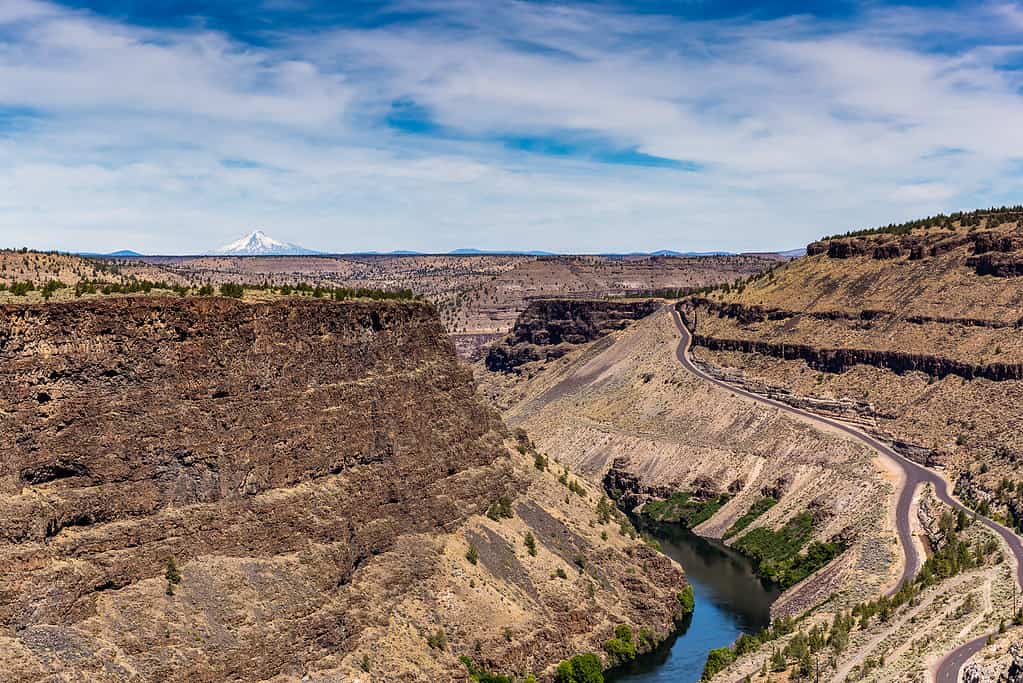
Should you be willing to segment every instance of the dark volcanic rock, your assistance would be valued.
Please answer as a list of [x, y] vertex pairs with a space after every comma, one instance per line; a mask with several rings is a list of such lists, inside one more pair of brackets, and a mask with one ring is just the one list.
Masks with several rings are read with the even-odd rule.
[[974, 248], [974, 254], [982, 254], [990, 252], [1000, 252], [1005, 253], [1023, 250], [1023, 235], [1014, 234], [1010, 235], [993, 231], [980, 231], [969, 234], [972, 241]]
[[811, 243], [807, 248], [807, 255], [827, 254], [829, 258], [842, 259], [866, 255], [879, 260], [907, 257], [914, 260], [945, 254], [965, 245], [972, 245], [974, 254], [979, 255], [991, 252], [1008, 253], [1023, 250], [1023, 235], [988, 230], [964, 234], [936, 232], [926, 235], [899, 235], [882, 233], [865, 237], [852, 237], [828, 239]]
[[[36, 636], [76, 643], [74, 653], [51, 655], [80, 671], [99, 665], [112, 637], [121, 639], [121, 653], [145, 679], [263, 679], [343, 649], [365, 617], [339, 591], [370, 558], [391, 548], [400, 534], [449, 530], [517, 485], [493, 466], [508, 457], [501, 443], [506, 435], [498, 416], [477, 401], [469, 370], [459, 366], [441, 323], [428, 305], [416, 303], [335, 303], [305, 298], [253, 305], [223, 298], [119, 298], [72, 303], [0, 308], [0, 439], [5, 445], [0, 461], [0, 628]], [[196, 644], [176, 642], [171, 627], [148, 628], [152, 613], [123, 614], [122, 630], [95, 640], [77, 626], [94, 614], [99, 596], [162, 576], [167, 558], [175, 557], [195, 586], [201, 583], [188, 561], [201, 556], [262, 558], [275, 562], [296, 553], [311, 553], [306, 568], [296, 562], [288, 579], [266, 577], [268, 591], [254, 623], [236, 622], [218, 645], [202, 644], [203, 654], [186, 667], [167, 654]], [[216, 616], [224, 599], [212, 597], [205, 608]]]
[[696, 306], [720, 317], [734, 319], [745, 324], [749, 324], [772, 320], [784, 320], [800, 317], [822, 320], [847, 320], [854, 321], [899, 320], [909, 323], [922, 325], [932, 323], [997, 329], [1023, 326], [1023, 319], [1012, 323], [1003, 321], [968, 318], [917, 315], [911, 315], [900, 318], [893, 312], [870, 309], [858, 311], [800, 311], [737, 303], [721, 302], [701, 297], [690, 297], [680, 304], [690, 321], [696, 318], [694, 311]]
[[859, 239], [837, 239], [828, 241], [828, 249], [827, 253], [830, 258], [842, 259], [857, 256], [867, 255], [869, 253], [873, 253], [873, 248], [865, 240]]
[[805, 360], [810, 367], [825, 372], [840, 373], [857, 364], [868, 365], [902, 373], [915, 371], [941, 378], [951, 375], [961, 376], [965, 379], [988, 379], [994, 381], [1023, 380], [1023, 364], [994, 363], [990, 364], [972, 364], [931, 355], [864, 349], [823, 349], [800, 344], [782, 344], [740, 339], [722, 339], [700, 335], [693, 335], [693, 344], [717, 351], [735, 351], [765, 355], [791, 360]]
[[[869, 349], [821, 348], [795, 343], [777, 343], [746, 339], [726, 339], [693, 333], [693, 344], [717, 351], [734, 351], [758, 354], [791, 360], [803, 360], [814, 369], [838, 374], [857, 364], [874, 366], [898, 373], [920, 372], [939, 378], [954, 375], [969, 380], [982, 378], [994, 381], [1023, 380], [1023, 364], [1002, 363], [974, 364], [931, 355]], [[726, 315], [744, 320], [764, 320], [777, 313], [775, 310], [731, 304], [716, 304], [703, 300], [691, 299], [677, 303], [676, 307], [689, 330], [699, 330], [697, 307], [705, 306], [722, 316]], [[869, 317], [876, 317], [879, 312], [870, 312]], [[979, 324], [985, 321], [972, 321]]]
[[969, 257], [966, 262], [968, 266], [973, 267], [978, 275], [991, 275], [997, 277], [1014, 277], [1023, 275], [1023, 255], [1009, 255], [1003, 256], [991, 254], [982, 255]]
[[489, 350], [486, 359], [487, 370], [498, 372], [509, 372], [526, 363], [560, 357], [574, 346], [596, 340], [658, 310], [662, 304], [655, 300], [618, 302], [595, 300], [550, 299], [532, 301], [518, 318], [510, 334], [501, 343], [493, 345]]
[[[257, 305], [219, 297], [119, 297], [55, 304], [0, 307], [0, 602], [0, 678], [6, 681], [67, 680], [113, 681], [350, 680], [364, 654], [373, 658], [373, 680], [408, 681], [462, 680], [466, 669], [456, 658], [480, 642], [495, 670], [544, 672], [581, 645], [598, 652], [611, 622], [644, 625], [664, 638], [674, 621], [684, 576], [667, 558], [638, 557], [585, 536], [585, 520], [551, 504], [550, 488], [559, 499], [563, 487], [508, 450], [510, 436], [495, 412], [483, 405], [431, 305], [415, 302], [345, 302], [295, 297]], [[552, 579], [544, 566], [517, 560], [512, 527], [485, 527], [484, 511], [506, 496], [523, 518], [549, 520], [532, 530], [539, 545], [584, 557], [596, 589], [581, 619], [571, 619], [575, 583]], [[487, 616], [518, 597], [523, 618], [513, 644]], [[480, 563], [452, 569], [444, 549], [477, 541]], [[450, 645], [442, 651], [429, 648], [425, 636], [445, 627]], [[465, 572], [469, 567], [499, 591], [472, 591]], [[168, 558], [174, 558], [181, 582], [168, 582]]]

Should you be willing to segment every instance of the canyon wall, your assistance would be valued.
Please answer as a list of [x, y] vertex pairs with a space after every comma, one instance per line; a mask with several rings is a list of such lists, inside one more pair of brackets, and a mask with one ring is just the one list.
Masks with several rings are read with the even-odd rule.
[[[254, 305], [224, 298], [126, 297], [0, 308], [0, 437], [7, 446], [0, 458], [0, 662], [9, 680], [69, 679], [122, 680], [455, 680], [466, 675], [459, 654], [497, 671], [532, 671], [543, 677], [561, 659], [599, 646], [618, 622], [647, 627], [663, 636], [671, 628], [684, 578], [676, 565], [624, 537], [602, 541], [590, 523], [599, 493], [592, 486], [567, 499], [555, 473], [536, 471], [531, 458], [517, 452], [498, 415], [480, 403], [469, 371], [460, 365], [434, 309], [424, 303], [342, 303], [292, 298]], [[532, 533], [539, 552], [527, 553], [521, 539]], [[484, 516], [502, 498], [507, 514]]]
[[685, 299], [678, 305], [694, 332], [694, 354], [704, 362], [772, 392], [815, 405], [861, 403], [871, 429], [895, 441], [910, 457], [947, 466], [960, 494], [977, 507], [1004, 515], [1013, 526], [1023, 526], [1019, 502], [1014, 494], [1023, 446], [1019, 428], [1023, 395], [1023, 279], [1006, 268], [996, 273], [978, 263], [1008, 263], [1023, 256], [1023, 229], [1018, 212], [999, 212], [919, 222], [910, 229], [831, 239], [809, 245], [807, 257], [792, 261], [738, 288]]
[[598, 339], [652, 313], [661, 307], [662, 302], [656, 300], [624, 301], [559, 299], [533, 300], [518, 317], [509, 335], [499, 343], [491, 346], [486, 354], [486, 368], [491, 371], [510, 372], [527, 363], [560, 357], [575, 347]]

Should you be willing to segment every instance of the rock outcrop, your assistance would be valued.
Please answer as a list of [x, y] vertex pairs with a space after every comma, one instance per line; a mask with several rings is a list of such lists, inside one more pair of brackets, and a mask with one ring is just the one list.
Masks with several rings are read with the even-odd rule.
[[842, 320], [868, 322], [902, 322], [920, 325], [935, 323], [939, 324], [996, 329], [1023, 327], [1023, 317], [1013, 322], [975, 318], [920, 315], [909, 315], [901, 316], [893, 312], [875, 309], [864, 309], [857, 311], [843, 311], [839, 310], [823, 311], [800, 311], [756, 305], [717, 301], [701, 297], [690, 297], [680, 304], [680, 310], [686, 312], [691, 322], [695, 322], [694, 310], [698, 308], [723, 318], [733, 319], [743, 324], [752, 324], [766, 321], [787, 320], [794, 318], [808, 318], [816, 320]]
[[878, 233], [856, 237], [832, 238], [811, 243], [807, 247], [807, 255], [814, 256], [824, 254], [833, 259], [845, 259], [857, 257], [865, 257], [881, 260], [901, 259], [918, 260], [942, 255], [968, 245], [975, 255], [966, 260], [966, 265], [975, 269], [977, 274], [1004, 277], [1023, 275], [1023, 246], [1023, 234], [1017, 226], [1007, 230], [972, 230], [968, 232], [949, 230], [901, 233]]
[[915, 461], [943, 466], [962, 497], [981, 512], [1005, 517], [1015, 526], [1023, 519], [1023, 507], [1017, 496], [1023, 440], [1018, 426], [1023, 392], [1023, 278], [1023, 213], [1013, 207], [921, 220], [814, 243], [807, 258], [792, 261], [740, 287], [689, 298], [681, 308], [697, 336], [694, 356], [783, 397], [811, 397], [814, 410], [851, 402], [870, 404], [873, 428]]
[[701, 335], [693, 335], [693, 344], [714, 351], [736, 351], [763, 355], [790, 360], [804, 360], [813, 369], [833, 373], [841, 373], [856, 365], [866, 365], [889, 370], [898, 374], [909, 372], [919, 372], [938, 378], [954, 375], [969, 380], [980, 378], [995, 381], [1023, 380], [1023, 364], [1001, 363], [975, 364], [924, 354], [916, 354], [868, 349], [818, 348], [802, 344], [774, 343], [742, 339], [725, 339]]
[[493, 372], [510, 372], [526, 363], [560, 357], [576, 346], [596, 340], [658, 310], [662, 304], [656, 300], [631, 301], [579, 300], [571, 299], [533, 300], [518, 318], [510, 334], [502, 342], [491, 347], [486, 355], [486, 368]]
[[[421, 303], [337, 303], [303, 298], [250, 305], [230, 298], [122, 298], [0, 308], [0, 589], [0, 660], [5, 680], [299, 680], [370, 680], [410, 680], [454, 680], [466, 671], [456, 658], [461, 653], [495, 670], [543, 672], [580, 649], [597, 649], [619, 621], [667, 633], [677, 610], [674, 594], [685, 582], [677, 565], [650, 552], [637, 572], [619, 539], [601, 545], [587, 528], [593, 504], [563, 504], [555, 474], [537, 472], [508, 447], [509, 436], [496, 413], [480, 404], [468, 369], [460, 365], [432, 307]], [[482, 516], [501, 497], [510, 500], [514, 519], [501, 523]], [[576, 581], [550, 580], [554, 566], [573, 567], [577, 556], [587, 560]], [[528, 529], [541, 552], [520, 560], [515, 547]], [[477, 563], [465, 561], [466, 547], [477, 548]]]
[[1000, 256], [988, 254], [967, 258], [967, 265], [973, 267], [978, 275], [989, 275], [997, 277], [1013, 277], [1023, 275], [1023, 255]]
[[986, 663], [974, 662], [964, 666], [962, 677], [963, 683], [1023, 683], [1023, 644], [1015, 643], [1009, 646], [1008, 652], [1004, 656], [998, 657], [995, 661]]

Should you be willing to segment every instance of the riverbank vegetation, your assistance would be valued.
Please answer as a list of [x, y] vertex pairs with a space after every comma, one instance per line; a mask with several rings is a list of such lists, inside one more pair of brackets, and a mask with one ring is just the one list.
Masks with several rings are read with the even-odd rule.
[[764, 497], [755, 502], [747, 512], [736, 520], [723, 535], [723, 539], [729, 539], [746, 529], [749, 525], [763, 514], [772, 508], [778, 501], [772, 497]]
[[640, 655], [651, 651], [657, 646], [657, 639], [652, 631], [644, 627], [640, 628], [638, 634], [634, 635], [632, 628], [625, 623], [616, 627], [613, 637], [605, 642], [604, 649], [608, 655], [610, 667], [619, 666], [630, 662]]
[[[815, 676], [818, 661], [827, 662], [826, 666], [833, 668], [838, 657], [849, 647], [853, 632], [869, 629], [874, 622], [888, 623], [903, 609], [917, 605], [924, 590], [966, 571], [1004, 561], [997, 541], [988, 534], [969, 542], [963, 533], [974, 523], [965, 515], [946, 511], [938, 521], [943, 541], [925, 562], [913, 580], [903, 584], [895, 594], [859, 603], [846, 610], [839, 610], [834, 614], [830, 624], [820, 623], [808, 628], [797, 628], [799, 622], [790, 618], [778, 619], [768, 628], [757, 634], [740, 636], [731, 647], [718, 649], [709, 653], [703, 676], [704, 680], [708, 680], [744, 655], [755, 652], [781, 638], [793, 634], [784, 644], [773, 647], [770, 656], [765, 658], [760, 675], [765, 681], [771, 673], [789, 672], [789, 680], [808, 680]], [[858, 679], [883, 664], [883, 659], [868, 658], [852, 671]], [[811, 544], [805, 556], [815, 555], [814, 546], [828, 544]], [[805, 528], [805, 520], [796, 525]], [[1023, 623], [1023, 611], [1018, 619]], [[827, 654], [826, 660], [817, 656]]]
[[603, 671], [601, 661], [594, 653], [582, 653], [559, 663], [556, 670], [554, 679], [555, 683], [604, 683]]
[[695, 598], [693, 589], [691, 585], [687, 585], [684, 589], [677, 594], [677, 599], [680, 604], [682, 619], [692, 614], [695, 608]]
[[692, 528], [709, 519], [721, 509], [730, 499], [729, 495], [724, 493], [708, 499], [702, 499], [689, 492], [676, 492], [666, 499], [646, 503], [643, 508], [643, 513], [652, 519], [661, 522], [679, 523], [688, 528]]
[[813, 515], [808, 512], [803, 512], [790, 519], [782, 528], [776, 531], [766, 527], [760, 527], [752, 530], [738, 540], [733, 547], [753, 559], [759, 575], [785, 589], [789, 588], [826, 565], [847, 549], [841, 541], [811, 542], [804, 553], [799, 552], [806, 546], [813, 534]]

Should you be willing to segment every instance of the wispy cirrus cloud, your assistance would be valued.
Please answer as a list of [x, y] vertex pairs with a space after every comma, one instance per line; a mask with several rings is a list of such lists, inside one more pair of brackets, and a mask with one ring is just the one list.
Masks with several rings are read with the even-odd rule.
[[131, 248], [167, 252], [197, 251], [257, 224], [280, 237], [331, 250], [411, 248], [437, 250], [471, 246], [587, 251], [675, 248], [767, 249], [803, 243], [822, 233], [944, 210], [1017, 200], [1021, 189], [1023, 26], [1018, 2], [924, 8], [871, 3], [836, 16], [742, 14], [705, 19], [599, 4], [407, 0], [343, 15], [314, 0], [255, 10], [252, 26], [200, 14], [175, 22], [66, 7], [40, 0], [12, 0], [0, 10], [0, 184], [0, 234], [7, 243], [59, 248]]

